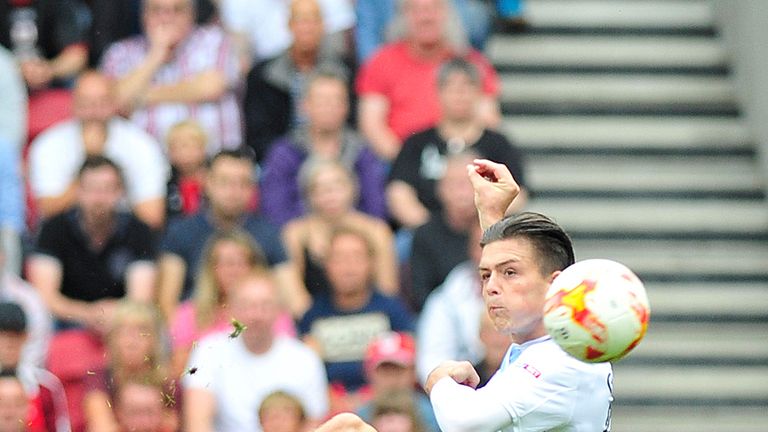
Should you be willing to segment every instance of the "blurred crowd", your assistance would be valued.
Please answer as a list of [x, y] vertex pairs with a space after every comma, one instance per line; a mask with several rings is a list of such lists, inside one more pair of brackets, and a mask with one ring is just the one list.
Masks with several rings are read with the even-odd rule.
[[309, 430], [334, 413], [354, 411], [381, 432], [439, 431], [428, 400], [420, 386], [430, 370], [445, 359], [469, 359], [487, 381], [511, 341], [494, 330], [484, 311], [476, 269], [480, 230], [465, 166], [477, 157], [505, 163], [524, 190], [509, 211], [522, 209], [526, 201], [524, 155], [499, 129], [501, 81], [482, 51], [494, 23], [522, 25], [520, 1], [429, 0], [0, 0], [0, 385], [0, 431], [170, 432], [175, 431], [299, 432]]

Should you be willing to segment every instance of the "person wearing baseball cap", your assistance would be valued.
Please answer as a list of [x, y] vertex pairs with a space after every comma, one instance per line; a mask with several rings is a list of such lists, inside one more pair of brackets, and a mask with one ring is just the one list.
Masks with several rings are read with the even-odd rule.
[[[410, 334], [402, 332], [386, 332], [374, 339], [368, 346], [364, 359], [364, 366], [370, 388], [371, 400], [375, 400], [390, 394], [406, 391], [412, 392], [416, 410], [427, 431], [439, 431], [429, 400], [423, 392], [417, 389], [415, 369], [416, 345], [414, 339]], [[371, 422], [373, 414], [373, 402], [368, 402], [361, 406], [357, 412], [363, 420]]]

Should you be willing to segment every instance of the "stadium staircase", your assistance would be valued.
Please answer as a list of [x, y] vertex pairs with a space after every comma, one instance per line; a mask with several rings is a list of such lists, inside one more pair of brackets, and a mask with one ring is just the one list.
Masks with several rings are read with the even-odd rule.
[[553, 216], [573, 234], [579, 259], [600, 257], [618, 260], [633, 268], [646, 283], [652, 305], [651, 327], [645, 340], [631, 356], [615, 365], [614, 431], [653, 432], [768, 431], [768, 210], [765, 179], [759, 173], [755, 148], [743, 119], [730, 75], [727, 50], [719, 38], [710, 6], [706, 1], [686, 0], [527, 0], [525, 9], [529, 27], [520, 34], [495, 33], [486, 50], [502, 74], [504, 129], [528, 154], [529, 182], [535, 194], [529, 208]]

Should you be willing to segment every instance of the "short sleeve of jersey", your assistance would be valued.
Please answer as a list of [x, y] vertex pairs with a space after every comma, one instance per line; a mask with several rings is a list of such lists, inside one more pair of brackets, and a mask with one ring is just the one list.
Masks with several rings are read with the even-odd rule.
[[[533, 363], [517, 362], [499, 373], [483, 388], [479, 392], [492, 393], [492, 397], [502, 403], [504, 407], [517, 424], [520, 431], [547, 430], [568, 423], [572, 416], [576, 398], [578, 397], [579, 379], [578, 371], [567, 368], [555, 368]], [[587, 394], [580, 397], [589, 397]]]

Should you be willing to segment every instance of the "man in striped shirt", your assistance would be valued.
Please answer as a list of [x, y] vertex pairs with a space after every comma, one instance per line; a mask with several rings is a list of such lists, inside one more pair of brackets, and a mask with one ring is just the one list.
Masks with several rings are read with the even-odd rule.
[[130, 114], [131, 119], [162, 142], [170, 127], [181, 120], [193, 119], [202, 124], [209, 137], [209, 154], [216, 154], [219, 150], [239, 147], [242, 140], [241, 111], [235, 93], [242, 81], [237, 52], [226, 33], [217, 26], [194, 26], [195, 8], [193, 0], [144, 0], [142, 7], [144, 34], [117, 42], [108, 49], [102, 60], [102, 69], [108, 75], [116, 79], [119, 104], [123, 113]]

